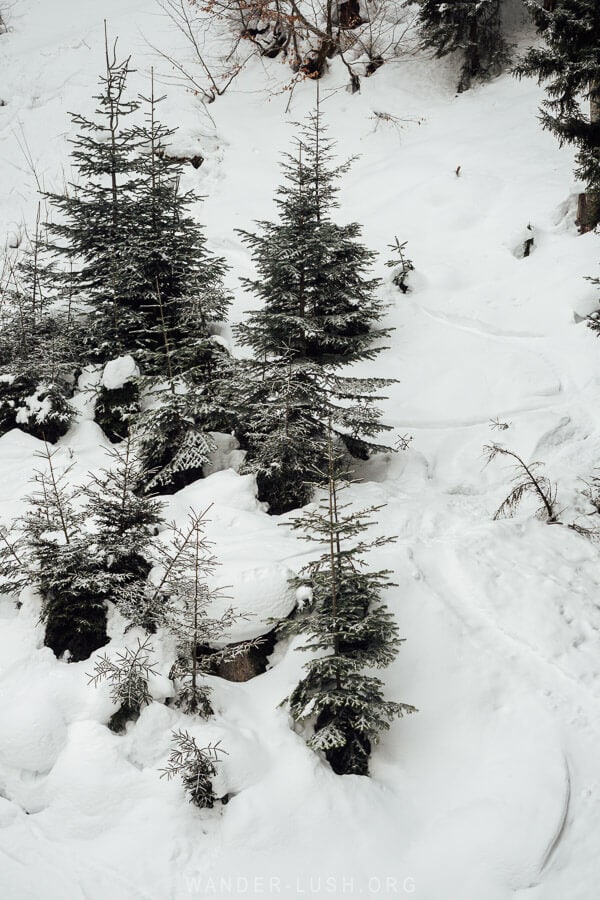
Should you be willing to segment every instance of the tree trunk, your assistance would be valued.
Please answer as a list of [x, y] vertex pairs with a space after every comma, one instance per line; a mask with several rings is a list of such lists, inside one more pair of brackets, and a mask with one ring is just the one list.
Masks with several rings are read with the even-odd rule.
[[[576, 223], [579, 227], [580, 233], [585, 233], [594, 229], [600, 221], [600, 186], [596, 186], [594, 190], [589, 186], [584, 194], [579, 195], [578, 212]], [[590, 124], [594, 138], [595, 147], [600, 151], [600, 141], [597, 136], [600, 132], [600, 81], [594, 81], [590, 86]]]

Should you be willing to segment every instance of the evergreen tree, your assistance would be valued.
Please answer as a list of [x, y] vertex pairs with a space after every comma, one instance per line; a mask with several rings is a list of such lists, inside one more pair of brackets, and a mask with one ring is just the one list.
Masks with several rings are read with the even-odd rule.
[[227, 266], [224, 259], [213, 256], [208, 252], [203, 228], [190, 216], [189, 208], [201, 199], [192, 191], [182, 192], [183, 163], [168, 154], [169, 143], [176, 132], [157, 121], [157, 106], [165, 97], [155, 97], [152, 74], [150, 96], [140, 98], [145, 107], [145, 125], [134, 129], [134, 140], [138, 155], [135, 164], [139, 179], [138, 192], [139, 210], [137, 218], [135, 240], [131, 246], [131, 292], [141, 316], [138, 340], [145, 371], [165, 375], [169, 378], [200, 369], [203, 376], [209, 378], [217, 346], [212, 338], [214, 327], [225, 320], [230, 301], [222, 283]]
[[89, 676], [89, 682], [97, 686], [104, 680], [109, 682], [111, 690], [111, 699], [118, 708], [108, 721], [108, 728], [117, 733], [122, 733], [125, 729], [127, 722], [138, 718], [143, 707], [152, 701], [147, 681], [149, 676], [157, 674], [150, 661], [150, 654], [154, 651], [147, 638], [142, 642], [138, 639], [136, 649], [127, 648], [122, 652], [118, 652], [114, 659], [105, 654], [101, 654], [94, 664], [94, 674]]
[[171, 674], [177, 685], [176, 704], [189, 713], [197, 713], [205, 717], [213, 714], [209, 698], [210, 691], [206, 684], [202, 683], [203, 661], [199, 654], [201, 645], [214, 645], [239, 617], [230, 606], [217, 618], [211, 611], [211, 606], [224, 596], [219, 590], [211, 587], [208, 580], [215, 572], [218, 561], [205, 534], [207, 510], [199, 514], [190, 511], [186, 528], [180, 528], [174, 524], [172, 546], [162, 549], [160, 566], [163, 572], [160, 582], [160, 590], [170, 599], [164, 610], [164, 624], [176, 636], [178, 643], [178, 657]]
[[[191, 368], [209, 367], [214, 345], [210, 338], [217, 322], [223, 321], [230, 301], [223, 287], [224, 260], [210, 255], [202, 227], [190, 216], [189, 207], [200, 199], [191, 191], [181, 191], [182, 162], [168, 155], [168, 144], [174, 132], [157, 121], [156, 108], [161, 99], [154, 96], [154, 79], [149, 97], [126, 100], [126, 84], [130, 72], [129, 59], [118, 63], [114, 47], [111, 54], [106, 47], [106, 65], [94, 120], [78, 115], [71, 116], [79, 129], [71, 155], [80, 180], [65, 193], [47, 195], [58, 215], [57, 221], [48, 225], [52, 252], [73, 264], [68, 274], [79, 296], [90, 302], [97, 312], [96, 346], [90, 346], [91, 358], [108, 359], [124, 352], [134, 355], [146, 373], [171, 377]], [[125, 126], [126, 119], [145, 104], [145, 124]]]
[[389, 331], [379, 325], [385, 307], [376, 294], [380, 281], [366, 276], [375, 255], [359, 243], [360, 226], [355, 223], [343, 227], [332, 221], [331, 214], [337, 206], [338, 181], [349, 165], [332, 166], [332, 144], [327, 138], [318, 107], [300, 133], [297, 156], [287, 155], [283, 164], [284, 182], [277, 192], [279, 222], [260, 222], [260, 234], [241, 233], [250, 247], [259, 277], [244, 282], [264, 303], [236, 328], [241, 343], [254, 349], [255, 360], [241, 367], [239, 390], [242, 420], [237, 430], [243, 446], [248, 450], [247, 468], [256, 473], [260, 499], [269, 502], [271, 512], [281, 512], [307, 502], [311, 489], [307, 484], [325, 456], [327, 422], [332, 419], [334, 430], [352, 454], [367, 458], [372, 450], [388, 449], [373, 443], [372, 438], [384, 429], [376, 405], [377, 393], [391, 382], [383, 379], [353, 379], [337, 372], [343, 365], [377, 356]]
[[132, 127], [124, 127], [123, 122], [138, 109], [139, 103], [125, 98], [126, 81], [130, 71], [130, 58], [119, 62], [116, 55], [116, 41], [111, 51], [105, 33], [106, 71], [100, 79], [101, 91], [95, 98], [98, 102], [94, 120], [75, 113], [71, 118], [80, 131], [73, 141], [72, 159], [79, 176], [79, 183], [70, 185], [64, 193], [46, 195], [58, 216], [56, 221], [48, 223], [49, 245], [55, 255], [68, 263], [69, 276], [77, 292], [93, 305], [99, 317], [98, 330], [90, 336], [90, 353], [103, 360], [116, 355], [115, 349], [126, 343], [126, 335], [137, 326], [128, 312], [128, 297], [131, 280], [130, 249], [139, 211], [137, 196], [139, 178], [135, 170], [136, 136]]
[[174, 746], [170, 753], [167, 765], [162, 771], [161, 777], [165, 777], [169, 780], [176, 776], [180, 777], [190, 802], [198, 808], [213, 808], [214, 804], [218, 799], [214, 791], [212, 779], [217, 773], [215, 764], [219, 758], [219, 754], [225, 752], [218, 743], [214, 745], [210, 744], [202, 748], [198, 746], [194, 737], [185, 730], [172, 731]]
[[[209, 697], [209, 688], [202, 680], [202, 676], [208, 669], [213, 655], [227, 656], [226, 651], [210, 651], [210, 647], [222, 637], [239, 616], [230, 606], [219, 616], [212, 615], [211, 606], [223, 597], [219, 590], [211, 587], [209, 582], [216, 569], [218, 562], [205, 535], [206, 511], [199, 514], [190, 511], [186, 527], [181, 527], [172, 522], [170, 543], [156, 543], [155, 565], [149, 581], [144, 585], [139, 582], [126, 585], [120, 592], [119, 608], [135, 624], [154, 632], [158, 626], [167, 628], [177, 639], [178, 656], [170, 674], [177, 686], [176, 704], [186, 711], [208, 717], [212, 712]], [[208, 648], [208, 652], [201, 655], [201, 647]]]
[[394, 717], [415, 712], [414, 706], [385, 700], [382, 681], [364, 671], [388, 666], [395, 657], [401, 642], [392, 616], [381, 598], [381, 591], [391, 585], [388, 571], [367, 572], [364, 557], [369, 551], [390, 542], [394, 538], [382, 537], [369, 540], [364, 535], [380, 506], [356, 511], [339, 499], [348, 482], [346, 473], [342, 473], [330, 438], [328, 449], [327, 488], [320, 502], [292, 523], [292, 527], [304, 531], [303, 538], [324, 545], [324, 553], [306, 566], [293, 583], [294, 587], [309, 588], [310, 598], [296, 617], [283, 627], [283, 633], [308, 635], [307, 641], [301, 649], [317, 653], [305, 666], [306, 674], [288, 698], [291, 715], [295, 721], [312, 723], [314, 732], [308, 743], [312, 749], [322, 751], [336, 773], [367, 775], [372, 745]]
[[55, 306], [47, 292], [47, 274], [51, 266], [44, 260], [38, 220], [35, 233], [16, 261], [5, 257], [5, 280], [3, 285], [0, 326], [0, 434], [17, 427], [39, 438], [53, 442], [66, 433], [75, 416], [68, 400], [73, 391], [79, 346], [79, 333], [70, 309], [63, 310]]
[[85, 527], [85, 516], [77, 506], [77, 491], [69, 482], [70, 467], [59, 473], [55, 464], [56, 453], [47, 446], [41, 455], [46, 464], [45, 470], [37, 471], [34, 480], [36, 489], [28, 499], [28, 508], [23, 517], [14, 524], [11, 533], [2, 532], [0, 547], [0, 571], [13, 591], [31, 584], [36, 587], [42, 600], [42, 619], [45, 623], [45, 643], [58, 657], [68, 651], [71, 661], [84, 660], [95, 650], [107, 643], [106, 622], [106, 601], [109, 595], [110, 583]]
[[123, 444], [107, 451], [113, 465], [96, 475], [92, 473], [84, 491], [87, 501], [85, 512], [93, 536], [96, 554], [111, 583], [111, 596], [115, 596], [124, 585], [129, 586], [133, 584], [144, 587], [151, 568], [151, 562], [154, 546], [154, 534], [163, 521], [159, 502], [148, 497], [141, 491], [143, 479], [143, 468], [132, 439], [129, 435]]
[[263, 307], [250, 313], [237, 330], [241, 344], [251, 347], [259, 360], [272, 355], [278, 356], [284, 348], [299, 358], [336, 366], [375, 357], [382, 348], [376, 344], [389, 334], [389, 330], [378, 326], [386, 308], [376, 295], [379, 279], [366, 277], [376, 255], [358, 242], [361, 230], [357, 222], [342, 226], [332, 221], [331, 214], [337, 206], [338, 182], [351, 163], [332, 166], [332, 142], [328, 141], [318, 106], [301, 130], [296, 155], [286, 154], [283, 161], [284, 182], [277, 190], [278, 222], [259, 222], [260, 233], [240, 232], [244, 241], [249, 245], [259, 278], [243, 280], [247, 288], [263, 301]]
[[502, 33], [501, 12], [502, 0], [418, 0], [420, 6], [418, 17], [423, 47], [433, 49], [438, 58], [453, 52], [461, 52], [463, 61], [457, 91], [462, 92], [469, 89], [474, 81], [484, 79], [499, 74], [509, 57], [508, 48]]
[[[542, 6], [532, 0], [526, 0], [538, 29], [545, 42], [544, 46], [530, 48], [514, 70], [518, 77], [533, 76], [546, 85], [547, 97], [543, 104], [540, 117], [543, 127], [555, 134], [561, 144], [573, 144], [577, 149], [575, 174], [586, 184], [586, 202], [579, 215], [579, 227], [584, 231], [594, 228], [600, 220], [600, 8], [595, 0], [563, 0]], [[582, 106], [583, 101], [589, 105], [588, 113]]]

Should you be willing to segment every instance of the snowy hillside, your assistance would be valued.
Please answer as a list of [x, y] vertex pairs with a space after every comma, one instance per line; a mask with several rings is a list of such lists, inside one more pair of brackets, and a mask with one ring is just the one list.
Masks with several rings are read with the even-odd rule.
[[[105, 727], [113, 710], [107, 687], [88, 684], [94, 660], [66, 664], [44, 647], [39, 602], [30, 591], [19, 610], [10, 596], [0, 598], [0, 896], [6, 900], [178, 900], [195, 896], [413, 896], [422, 900], [587, 900], [597, 897], [600, 831], [598, 749], [600, 742], [600, 548], [563, 524], [546, 525], [526, 500], [512, 520], [492, 520], [509, 489], [511, 470], [502, 456], [486, 465], [483, 446], [494, 442], [538, 462], [557, 487], [561, 522], [590, 524], [583, 488], [600, 459], [600, 347], [584, 318], [598, 306], [598, 289], [584, 278], [598, 275], [598, 235], [577, 233], [572, 153], [538, 126], [541, 88], [506, 75], [456, 96], [453, 60], [434, 61], [411, 52], [385, 65], [352, 96], [345, 68], [336, 59], [320, 85], [324, 116], [341, 158], [358, 155], [342, 184], [339, 220], [361, 222], [365, 244], [380, 253], [375, 273], [383, 278], [390, 348], [354, 368], [355, 374], [396, 378], [382, 407], [395, 436], [413, 435], [409, 449], [360, 464], [361, 481], [349, 490], [358, 506], [387, 503], [372, 534], [397, 535], [397, 541], [373, 551], [373, 566], [394, 572], [386, 597], [406, 641], [384, 676], [388, 698], [418, 706], [419, 713], [394, 722], [372, 754], [371, 778], [337, 775], [305, 743], [280, 704], [298, 680], [306, 656], [294, 651], [298, 638], [277, 645], [267, 672], [241, 684], [210, 676], [216, 716], [204, 722], [165, 704], [174, 649], [167, 636], [154, 640], [157, 673], [149, 683], [155, 700], [121, 736]], [[205, 158], [184, 177], [205, 199], [196, 209], [212, 251], [227, 258], [235, 324], [254, 303], [238, 281], [253, 272], [250, 252], [235, 232], [273, 216], [280, 157], [316, 98], [310, 79], [286, 91], [291, 72], [277, 60], [255, 60], [206, 111], [155, 48], [171, 53], [180, 39], [158, 4], [142, 0], [12, 0], [6, 14], [9, 30], [0, 40], [0, 245], [14, 244], [21, 229], [35, 223], [38, 184], [51, 191], [68, 179], [71, 126], [67, 111], [90, 114], [103, 59], [103, 19], [133, 62], [132, 91], [145, 91], [152, 66], [167, 97], [160, 114], [177, 131], [173, 152]], [[235, 452], [222, 469], [163, 499], [166, 519], [183, 521], [189, 509], [210, 509], [208, 535], [222, 564], [217, 578], [249, 618], [236, 623], [236, 640], [256, 636], [270, 617], [286, 616], [295, 602], [286, 579], [305, 564], [312, 551], [288, 526], [298, 512], [271, 518], [257, 500], [253, 475], [237, 474]], [[160, 778], [176, 728], [188, 728], [203, 744], [220, 741], [226, 753], [218, 767], [218, 796], [229, 794], [228, 804], [202, 811], [187, 802], [181, 783]], [[16, 429], [0, 438], [0, 522], [7, 524], [22, 511], [42, 443]], [[107, 439], [93, 420], [84, 394], [78, 394], [78, 421], [59, 443], [59, 464], [74, 462], [73, 479], [106, 466]], [[415, 263], [410, 294], [400, 294], [384, 264], [396, 235]], [[142, 635], [113, 610], [109, 623], [111, 654]], [[523, 243], [533, 235], [532, 253], [523, 258]], [[520, 33], [514, 39], [526, 46], [533, 34]]]

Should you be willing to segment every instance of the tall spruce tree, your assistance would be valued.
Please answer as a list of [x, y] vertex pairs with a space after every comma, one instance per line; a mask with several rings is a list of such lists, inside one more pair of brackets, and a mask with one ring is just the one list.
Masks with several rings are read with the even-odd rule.
[[[211, 446], [204, 432], [230, 427], [231, 414], [217, 398], [216, 373], [229, 355], [218, 333], [231, 301], [224, 288], [225, 260], [208, 253], [203, 227], [190, 215], [190, 207], [200, 198], [192, 191], [182, 191], [183, 163], [167, 153], [174, 132], [159, 122], [156, 108], [163, 98], [155, 96], [153, 76], [149, 95], [132, 101], [125, 98], [130, 61], [118, 62], [114, 47], [110, 53], [106, 43], [106, 73], [102, 78], [95, 119], [73, 116], [80, 129], [72, 156], [80, 179], [70, 192], [48, 196], [58, 214], [58, 222], [49, 226], [53, 252], [69, 261], [69, 278], [78, 295], [95, 309], [96, 328], [91, 329], [89, 352], [92, 360], [105, 360], [124, 353], [132, 355], [142, 370], [143, 380], [113, 394], [104, 391], [97, 412], [112, 439], [122, 437], [132, 426], [140, 436], [140, 447], [148, 482], [162, 470], [158, 483], [181, 486], [180, 481], [198, 476]], [[128, 117], [145, 106], [145, 121], [127, 126]], [[148, 400], [141, 415], [139, 387]]]
[[412, 705], [385, 700], [382, 681], [367, 672], [374, 668], [384, 668], [394, 660], [401, 642], [393, 617], [381, 598], [381, 592], [391, 584], [387, 570], [371, 572], [365, 568], [366, 553], [395, 539], [390, 537], [366, 538], [365, 534], [380, 506], [355, 511], [350, 504], [341, 502], [341, 495], [349, 480], [337, 459], [330, 432], [326, 489], [318, 503], [293, 522], [292, 527], [303, 532], [303, 539], [323, 544], [324, 552], [305, 567], [292, 585], [309, 589], [310, 597], [296, 617], [283, 626], [283, 633], [307, 635], [307, 640], [300, 649], [317, 654], [304, 666], [306, 674], [288, 698], [290, 713], [296, 722], [312, 724], [313, 734], [307, 742], [312, 749], [323, 752], [337, 774], [367, 775], [372, 746], [393, 719], [416, 711]]
[[149, 95], [139, 97], [145, 109], [145, 124], [134, 129], [134, 144], [138, 154], [134, 162], [138, 177], [138, 213], [135, 238], [131, 243], [131, 294], [141, 315], [138, 337], [140, 356], [146, 373], [155, 372], [170, 378], [193, 371], [203, 380], [209, 378], [221, 349], [212, 338], [215, 325], [225, 320], [230, 301], [222, 283], [227, 266], [223, 258], [212, 256], [208, 251], [203, 228], [190, 214], [190, 207], [200, 199], [192, 190], [182, 191], [183, 163], [167, 152], [176, 129], [169, 129], [158, 120], [157, 107], [165, 98], [155, 96], [153, 72]]
[[284, 180], [277, 192], [278, 222], [259, 222], [260, 233], [241, 232], [242, 238], [250, 246], [258, 277], [244, 282], [264, 303], [236, 328], [241, 343], [254, 349], [255, 361], [241, 367], [241, 441], [248, 451], [247, 467], [257, 475], [260, 499], [269, 502], [271, 512], [282, 512], [307, 501], [309, 474], [323, 462], [328, 419], [332, 419], [336, 433], [352, 453], [366, 457], [373, 450], [385, 449], [370, 440], [384, 429], [376, 407], [379, 391], [391, 382], [381, 379], [353, 379], [339, 373], [340, 367], [377, 356], [389, 331], [380, 324], [386, 308], [377, 295], [379, 280], [367, 276], [375, 255], [359, 242], [360, 226], [355, 223], [342, 226], [333, 221], [332, 212], [338, 205], [338, 181], [350, 164], [332, 165], [332, 142], [328, 141], [318, 105], [301, 130], [296, 155], [286, 154], [283, 165]]
[[93, 120], [78, 114], [70, 115], [79, 132], [73, 141], [72, 158], [79, 180], [61, 194], [48, 193], [47, 198], [58, 217], [48, 224], [49, 245], [56, 256], [68, 263], [68, 276], [78, 293], [94, 306], [98, 317], [98, 329], [90, 338], [90, 354], [104, 360], [116, 355], [126, 344], [126, 336], [136, 325], [129, 320], [127, 299], [130, 288], [130, 247], [139, 213], [136, 190], [140, 184], [135, 169], [136, 136], [132, 127], [123, 124], [139, 107], [138, 101], [126, 99], [126, 84], [130, 69], [130, 58], [120, 62], [116, 55], [116, 42], [110, 50], [105, 30], [106, 71], [100, 79], [100, 93], [96, 96], [97, 106]]
[[423, 47], [433, 49], [438, 58], [453, 52], [460, 52], [463, 60], [457, 89], [460, 93], [469, 89], [475, 80], [481, 80], [499, 74], [509, 57], [508, 48], [502, 32], [501, 13], [502, 0], [418, 0], [420, 6], [418, 17]]
[[[585, 203], [580, 204], [578, 221], [582, 231], [593, 229], [600, 220], [600, 7], [596, 0], [561, 0], [541, 6], [533, 0], [526, 0], [538, 29], [545, 42], [545, 46], [531, 47], [515, 69], [517, 77], [533, 76], [546, 85], [547, 97], [543, 102], [540, 117], [543, 127], [555, 134], [561, 144], [568, 143], [577, 147], [575, 174], [586, 184]], [[583, 103], [589, 105], [586, 112]]]
[[[192, 369], [205, 377], [212, 367], [215, 350], [214, 329], [224, 319], [230, 300], [222, 284], [226, 261], [209, 253], [202, 226], [190, 215], [190, 206], [200, 199], [193, 191], [182, 192], [183, 163], [168, 154], [168, 145], [175, 132], [158, 122], [157, 106], [163, 98], [155, 97], [153, 76], [149, 96], [129, 101], [125, 92], [130, 71], [129, 59], [119, 63], [115, 47], [110, 52], [106, 43], [106, 73], [102, 76], [95, 117], [71, 116], [80, 133], [74, 138], [73, 162], [79, 177], [67, 193], [47, 195], [58, 216], [56, 222], [49, 223], [50, 245], [55, 255], [70, 262], [69, 277], [80, 297], [93, 306], [97, 315], [96, 345], [90, 348], [93, 358], [106, 359], [128, 352], [136, 358], [145, 374], [172, 377]], [[144, 124], [128, 118], [145, 106]]]
[[379, 324], [386, 308], [376, 294], [380, 279], [367, 277], [376, 254], [359, 243], [361, 228], [356, 222], [341, 226], [332, 220], [332, 213], [338, 206], [339, 178], [349, 170], [350, 161], [338, 166], [332, 165], [334, 144], [327, 137], [318, 105], [300, 130], [296, 154], [285, 154], [282, 166], [284, 181], [278, 188], [275, 200], [279, 215], [278, 222], [259, 221], [260, 233], [239, 232], [251, 250], [258, 277], [244, 280], [245, 287], [264, 302], [261, 309], [251, 312], [237, 330], [240, 342], [251, 347], [259, 360], [272, 355], [279, 356], [283, 348], [300, 358], [337, 367], [358, 360], [374, 358], [381, 348], [376, 344], [390, 332]]

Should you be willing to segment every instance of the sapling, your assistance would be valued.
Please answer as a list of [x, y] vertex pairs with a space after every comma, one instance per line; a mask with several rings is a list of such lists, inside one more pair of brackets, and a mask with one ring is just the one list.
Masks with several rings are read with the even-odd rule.
[[161, 777], [165, 777], [169, 780], [179, 775], [190, 802], [199, 808], [212, 808], [218, 798], [215, 794], [212, 779], [216, 774], [216, 764], [220, 754], [227, 753], [220, 746], [220, 742], [200, 748], [196, 742], [195, 738], [186, 731], [181, 729], [172, 732], [174, 745], [171, 750], [166, 767], [161, 770]]
[[35, 489], [28, 498], [28, 510], [9, 527], [0, 531], [0, 572], [9, 587], [16, 592], [27, 585], [35, 586], [42, 602], [41, 618], [45, 625], [44, 643], [59, 657], [66, 652], [70, 661], [84, 660], [95, 650], [107, 643], [106, 624], [106, 606], [110, 585], [92, 538], [86, 528], [85, 515], [79, 505], [79, 493], [69, 480], [70, 466], [62, 470], [56, 465], [57, 450], [52, 450], [46, 443], [45, 450], [37, 454], [47, 464], [34, 475]]
[[406, 254], [407, 241], [400, 243], [398, 237], [395, 236], [394, 243], [387, 246], [397, 257], [387, 261], [385, 266], [394, 269], [392, 281], [401, 291], [404, 295], [411, 290], [407, 282], [408, 274], [415, 269], [413, 262]]
[[156, 578], [143, 588], [122, 589], [120, 607], [136, 623], [152, 629], [162, 625], [177, 638], [178, 656], [170, 672], [177, 690], [175, 703], [187, 712], [207, 717], [212, 713], [208, 687], [201, 679], [209, 664], [211, 654], [200, 654], [200, 646], [214, 646], [241, 615], [229, 607], [216, 617], [211, 611], [212, 603], [225, 598], [222, 589], [211, 587], [208, 581], [215, 573], [218, 561], [205, 534], [206, 518], [209, 508], [200, 513], [190, 511], [186, 525], [182, 527], [173, 521], [170, 526], [172, 537], [169, 543], [158, 545], [156, 553]]
[[109, 720], [108, 727], [118, 733], [123, 732], [128, 721], [137, 719], [142, 708], [152, 701], [148, 686], [148, 676], [157, 674], [150, 661], [150, 654], [154, 651], [147, 637], [142, 643], [138, 638], [136, 648], [127, 648], [121, 652], [117, 652], [114, 659], [102, 653], [94, 663], [94, 675], [88, 675], [89, 683], [97, 686], [103, 681], [107, 681], [110, 685], [111, 700], [118, 708]]
[[304, 568], [292, 584], [308, 593], [309, 598], [297, 617], [282, 626], [283, 633], [308, 635], [308, 639], [301, 650], [318, 652], [304, 667], [306, 673], [287, 699], [291, 715], [296, 722], [312, 725], [313, 733], [307, 743], [313, 750], [322, 751], [336, 773], [367, 775], [372, 746], [394, 718], [415, 712], [414, 706], [385, 699], [383, 681], [367, 673], [374, 668], [384, 668], [393, 661], [402, 642], [392, 615], [381, 598], [382, 591], [391, 584], [388, 570], [366, 571], [364, 558], [367, 553], [394, 540], [386, 535], [369, 539], [364, 534], [381, 506], [357, 510], [342, 502], [340, 495], [349, 482], [334, 451], [330, 433], [327, 484], [323, 497], [315, 508], [308, 508], [291, 526], [303, 532], [302, 539], [323, 544], [323, 553]]
[[540, 473], [540, 469], [543, 464], [538, 462], [527, 463], [515, 452], [494, 443], [483, 448], [488, 463], [500, 455], [514, 460], [511, 490], [494, 515], [494, 520], [512, 517], [525, 496], [530, 495], [540, 504], [535, 515], [549, 524], [559, 523], [559, 511], [556, 506], [557, 496], [557, 486], [544, 475]]

